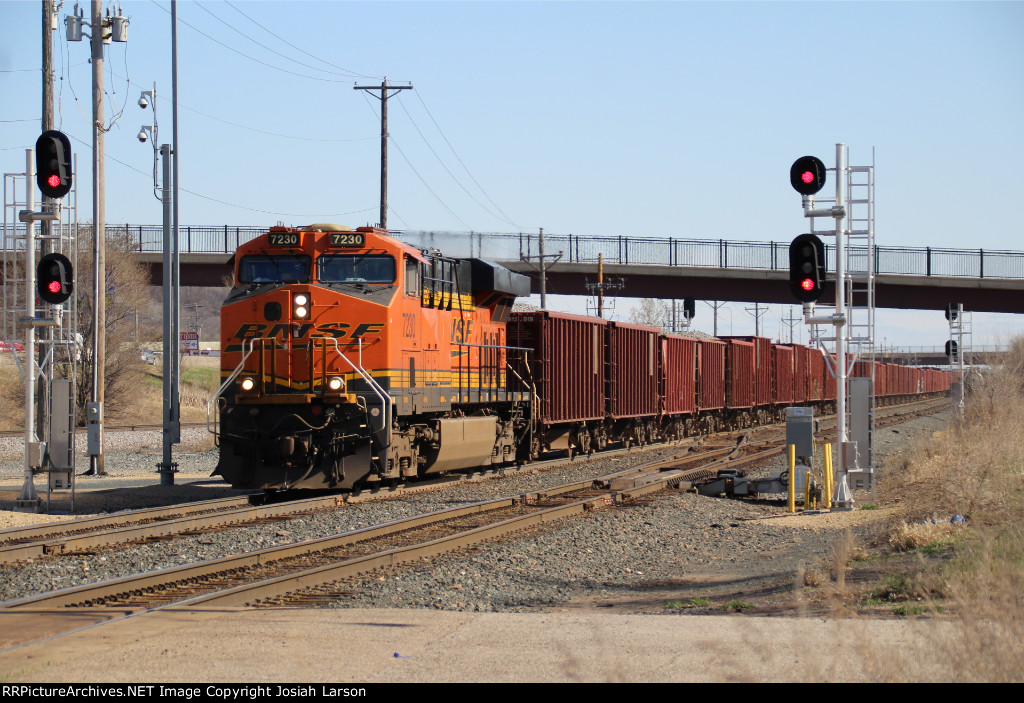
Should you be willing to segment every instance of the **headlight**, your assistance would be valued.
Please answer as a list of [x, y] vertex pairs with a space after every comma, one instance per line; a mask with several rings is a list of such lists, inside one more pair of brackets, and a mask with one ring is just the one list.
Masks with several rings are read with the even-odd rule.
[[241, 382], [241, 387], [243, 391], [251, 391], [255, 386], [255, 379], [251, 377], [244, 377]]
[[308, 294], [302, 293], [297, 293], [293, 295], [293, 316], [300, 319], [308, 317], [309, 313], [309, 307], [310, 299]]
[[327, 383], [328, 387], [331, 391], [339, 391], [343, 390], [345, 386], [344, 379], [340, 377], [335, 376], [328, 379]]

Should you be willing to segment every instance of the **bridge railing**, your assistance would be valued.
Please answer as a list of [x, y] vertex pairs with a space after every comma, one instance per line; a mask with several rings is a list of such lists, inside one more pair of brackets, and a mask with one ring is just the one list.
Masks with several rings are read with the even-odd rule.
[[[545, 234], [545, 254], [561, 254], [561, 262], [596, 263], [602, 255], [605, 263], [769, 270], [788, 270], [788, 242], [751, 242], [727, 240], [549, 234]], [[875, 246], [875, 274], [1008, 279], [1024, 279], [1024, 252], [999, 250]], [[494, 260], [516, 260], [539, 256], [539, 233], [493, 233], [408, 230], [396, 233], [398, 238], [420, 248], [435, 248], [451, 256], [473, 256]], [[265, 227], [220, 225], [214, 226], [190, 226], [178, 228], [181, 253], [229, 253], [266, 231]], [[162, 252], [163, 233], [161, 225], [140, 225], [108, 223], [106, 227], [108, 238], [123, 237], [140, 252]], [[851, 262], [867, 261], [864, 247], [851, 247]], [[827, 267], [834, 268], [834, 246], [826, 244]], [[10, 225], [3, 242], [14, 242], [15, 225]], [[80, 236], [89, 236], [87, 224], [79, 227]]]
[[[615, 237], [596, 237], [580, 235], [545, 235], [545, 255], [561, 253], [561, 262], [596, 263], [602, 255], [605, 263], [788, 271], [788, 242], [756, 242], [619, 236]], [[875, 274], [1016, 279], [1024, 279], [1024, 252], [999, 250], [875, 246]], [[410, 231], [399, 234], [400, 238], [417, 246], [438, 248], [455, 256], [480, 255], [493, 259], [512, 260], [539, 256], [539, 235], [534, 233], [502, 233], [420, 232]], [[867, 259], [865, 247], [850, 247], [850, 258], [854, 269]], [[826, 266], [834, 268], [835, 246], [826, 244]]]

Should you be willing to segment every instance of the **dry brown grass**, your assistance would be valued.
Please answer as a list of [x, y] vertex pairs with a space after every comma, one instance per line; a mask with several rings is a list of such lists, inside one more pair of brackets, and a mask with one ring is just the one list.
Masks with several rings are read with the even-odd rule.
[[[898, 513], [888, 529], [888, 543], [898, 551], [917, 550], [922, 556], [922, 568], [912, 575], [916, 596], [907, 600], [902, 614], [944, 618], [955, 623], [954, 631], [936, 639], [932, 647], [945, 679], [959, 681], [1024, 681], [1024, 658], [1020, 654], [1024, 640], [1024, 448], [1024, 339], [1012, 341], [1006, 362], [972, 384], [963, 418], [924, 441], [916, 451], [889, 463], [878, 486], [882, 502], [898, 505]], [[962, 528], [949, 522], [953, 515], [964, 515], [968, 522]]]
[[[131, 376], [122, 377], [133, 381], [130, 385], [119, 384], [115, 395], [108, 391], [105, 401], [105, 420], [110, 424], [158, 424], [162, 421], [163, 411], [162, 389], [159, 367], [136, 365]], [[186, 357], [182, 362], [182, 379], [179, 385], [181, 420], [185, 422], [202, 422], [206, 420], [207, 401], [219, 385], [219, 357]], [[17, 430], [24, 428], [24, 383], [9, 353], [0, 356], [0, 430]]]

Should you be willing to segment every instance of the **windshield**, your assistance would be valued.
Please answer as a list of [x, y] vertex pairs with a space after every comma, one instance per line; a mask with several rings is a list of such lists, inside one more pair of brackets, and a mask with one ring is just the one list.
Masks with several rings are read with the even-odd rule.
[[392, 284], [396, 279], [396, 267], [394, 258], [388, 255], [339, 255], [323, 254], [317, 260], [317, 277], [320, 282], [363, 283], [383, 283]]
[[241, 258], [239, 266], [238, 278], [240, 284], [259, 283], [284, 283], [307, 282], [309, 278], [311, 259], [309, 255], [248, 255]]

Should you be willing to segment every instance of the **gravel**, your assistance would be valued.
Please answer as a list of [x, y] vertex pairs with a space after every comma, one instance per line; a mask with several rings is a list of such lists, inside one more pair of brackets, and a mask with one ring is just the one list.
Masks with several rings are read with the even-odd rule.
[[[797, 562], [817, 559], [833, 534], [824, 520], [848, 515], [852, 521], [865, 513], [779, 519], [757, 519], [781, 513], [785, 502], [718, 499], [674, 491], [659, 499], [618, 510], [601, 511], [527, 532], [518, 537], [345, 582], [347, 594], [332, 603], [332, 607], [437, 608], [451, 610], [519, 612], [553, 608], [573, 602], [615, 602], [689, 585], [710, 593], [718, 585], [743, 578], [754, 584], [758, 578], [792, 572]], [[670, 447], [589, 463], [576, 462], [561, 469], [496, 480], [458, 483], [444, 490], [387, 500], [355, 504], [327, 513], [90, 554], [40, 558], [35, 561], [0, 566], [0, 602], [43, 592], [337, 533], [428, 511], [448, 508], [503, 495], [514, 495], [582, 478], [596, 476], [680, 451]], [[105, 436], [106, 470], [115, 477], [152, 469], [160, 454], [160, 433], [109, 433]], [[881, 456], [908, 446], [912, 437], [944, 428], [945, 414], [923, 418], [877, 433], [876, 450]], [[216, 451], [178, 452], [175, 457], [183, 474], [207, 475], [216, 464]], [[9, 486], [22, 472], [19, 460], [0, 460], [0, 477]]]

